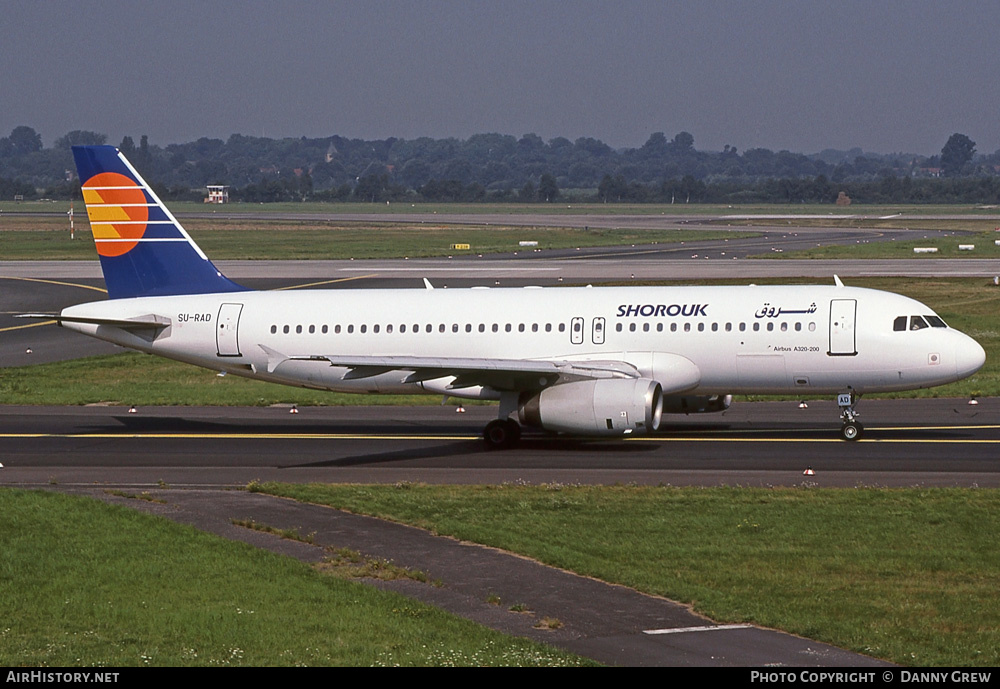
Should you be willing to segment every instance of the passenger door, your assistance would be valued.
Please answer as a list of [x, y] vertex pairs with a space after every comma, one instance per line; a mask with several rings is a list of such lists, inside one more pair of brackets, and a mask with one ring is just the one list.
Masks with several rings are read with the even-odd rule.
[[852, 356], [857, 354], [856, 347], [856, 309], [857, 301], [852, 299], [835, 299], [831, 301], [829, 328], [829, 349], [828, 354], [832, 356]]
[[220, 308], [217, 321], [216, 333], [218, 357], [236, 357], [241, 356], [238, 341], [238, 326], [243, 304], [231, 303], [223, 303]]

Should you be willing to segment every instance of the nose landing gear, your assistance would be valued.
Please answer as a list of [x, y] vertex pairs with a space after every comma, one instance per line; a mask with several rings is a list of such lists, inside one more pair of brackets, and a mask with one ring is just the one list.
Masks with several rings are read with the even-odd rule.
[[838, 405], [841, 410], [840, 417], [843, 423], [841, 429], [840, 434], [843, 439], [849, 441], [854, 441], [860, 438], [864, 429], [863, 425], [857, 421], [858, 414], [855, 409], [855, 406], [860, 397], [852, 391], [838, 394]]

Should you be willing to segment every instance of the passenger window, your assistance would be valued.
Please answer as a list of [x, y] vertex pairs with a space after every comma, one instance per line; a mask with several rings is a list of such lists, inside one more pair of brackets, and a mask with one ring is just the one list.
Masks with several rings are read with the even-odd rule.
[[270, 329], [271, 334], [275, 334], [277, 331], [277, 327], [276, 325], [272, 325]]
[[677, 323], [675, 322], [673, 323], [671, 323], [670, 330], [672, 332], [676, 332], [677, 330]]
[[301, 334], [302, 332], [302, 327], [301, 325], [297, 325], [296, 328], [296, 332], [297, 334]]

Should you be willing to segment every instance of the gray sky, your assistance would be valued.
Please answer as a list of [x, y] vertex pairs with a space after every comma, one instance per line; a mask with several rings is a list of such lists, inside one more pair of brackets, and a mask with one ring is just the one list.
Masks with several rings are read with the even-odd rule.
[[145, 134], [157, 145], [239, 133], [272, 137], [338, 135], [361, 138], [467, 137], [474, 133], [537, 134], [544, 138], [592, 136], [616, 147], [642, 145], [652, 132], [692, 132], [698, 150], [721, 150], [725, 144], [812, 153], [826, 147], [884, 152], [938, 153], [952, 132], [968, 134], [983, 154], [1000, 149], [1000, 1], [769, 0], [760, 2], [563, 0], [284, 2], [0, 0], [0, 137], [21, 124], [36, 128], [46, 146], [72, 129], [106, 132], [111, 143]]

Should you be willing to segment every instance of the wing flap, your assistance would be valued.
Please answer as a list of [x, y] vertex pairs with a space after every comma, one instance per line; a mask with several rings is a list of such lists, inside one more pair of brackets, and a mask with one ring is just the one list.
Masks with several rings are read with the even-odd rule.
[[482, 386], [507, 391], [533, 390], [575, 380], [602, 378], [637, 378], [641, 375], [636, 367], [621, 361], [561, 361], [452, 357], [319, 355], [284, 355], [264, 345], [259, 345], [268, 356], [268, 369], [271, 373], [286, 361], [326, 361], [329, 365], [350, 369], [344, 376], [345, 380], [371, 377], [394, 371], [405, 373], [402, 382], [415, 383], [446, 378], [454, 378], [448, 387], [454, 389]]

